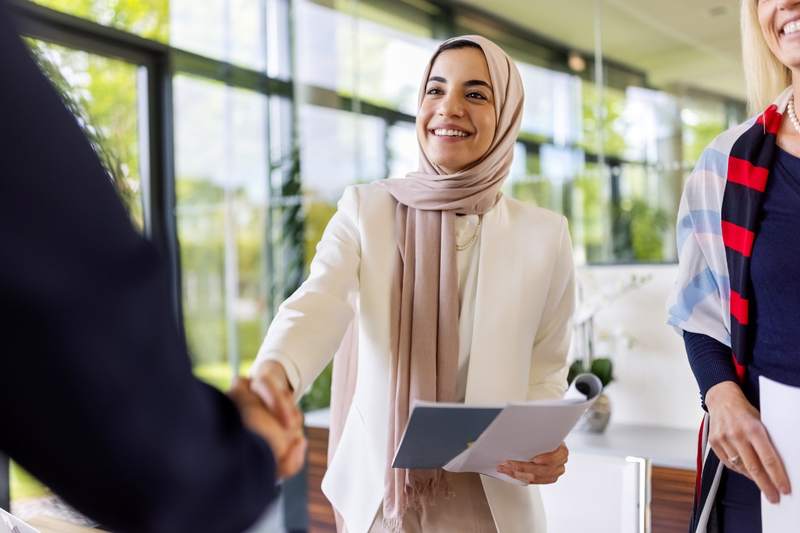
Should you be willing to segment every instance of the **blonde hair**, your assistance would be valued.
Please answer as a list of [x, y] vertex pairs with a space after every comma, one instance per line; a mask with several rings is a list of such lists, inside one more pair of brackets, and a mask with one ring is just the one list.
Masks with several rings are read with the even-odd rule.
[[775, 99], [779, 93], [791, 83], [791, 71], [777, 59], [769, 48], [763, 36], [758, 17], [757, 0], [741, 0], [741, 20], [742, 54], [748, 104], [751, 113], [759, 113]]

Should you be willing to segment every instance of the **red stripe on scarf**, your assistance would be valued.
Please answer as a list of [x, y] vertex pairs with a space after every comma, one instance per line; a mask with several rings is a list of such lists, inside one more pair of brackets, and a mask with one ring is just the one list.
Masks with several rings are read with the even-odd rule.
[[726, 246], [738, 252], [746, 257], [750, 257], [755, 236], [754, 232], [736, 224], [722, 220], [722, 232], [723, 240]]
[[749, 301], [741, 296], [738, 292], [731, 290], [730, 293], [730, 313], [741, 325], [745, 326], [748, 324], [749, 308]]
[[769, 169], [755, 166], [750, 162], [736, 157], [730, 156], [728, 162], [728, 168], [727, 177], [728, 181], [742, 185], [760, 192], [764, 192], [766, 187], [767, 180]]
[[777, 112], [777, 106], [772, 103], [762, 114], [758, 116], [757, 123], [765, 126], [766, 131], [771, 134], [776, 135], [780, 127], [782, 116], [781, 114]]

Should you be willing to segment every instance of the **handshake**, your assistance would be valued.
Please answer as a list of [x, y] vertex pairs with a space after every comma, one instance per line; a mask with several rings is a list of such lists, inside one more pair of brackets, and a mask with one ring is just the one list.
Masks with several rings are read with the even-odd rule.
[[240, 378], [236, 380], [228, 394], [237, 406], [245, 426], [251, 431], [262, 437], [269, 445], [276, 461], [278, 477], [282, 480], [295, 475], [304, 465], [307, 443], [303, 431], [303, 420], [301, 412], [296, 405], [284, 370], [280, 363], [268, 361], [260, 366], [253, 379]]

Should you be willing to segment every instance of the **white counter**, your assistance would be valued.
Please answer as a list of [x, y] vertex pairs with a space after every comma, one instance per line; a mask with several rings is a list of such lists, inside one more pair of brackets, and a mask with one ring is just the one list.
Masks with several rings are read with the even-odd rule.
[[567, 445], [571, 450], [606, 455], [643, 457], [649, 459], [654, 466], [695, 470], [697, 432], [692, 430], [639, 425], [615, 424], [611, 423], [604, 434], [574, 432], [567, 437]]
[[[602, 434], [574, 432], [567, 437], [567, 445], [573, 451], [623, 457], [630, 456], [648, 458], [654, 466], [695, 470], [697, 432], [692, 430], [642, 425], [612, 424]], [[329, 427], [329, 410], [325, 409], [306, 413], [305, 422], [307, 427], [325, 428]]]

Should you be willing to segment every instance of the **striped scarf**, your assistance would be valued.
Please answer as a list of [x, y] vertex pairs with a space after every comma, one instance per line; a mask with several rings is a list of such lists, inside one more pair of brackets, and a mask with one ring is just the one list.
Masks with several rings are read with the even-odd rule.
[[[732, 359], [739, 381], [744, 380], [747, 366], [752, 356], [750, 317], [751, 280], [750, 276], [751, 256], [768, 179], [776, 151], [777, 134], [792, 90], [787, 88], [778, 99], [758, 116], [721, 134], [704, 152], [697, 166], [687, 181], [679, 212], [677, 232], [678, 236], [679, 274], [669, 303], [668, 322], [679, 330], [705, 334], [731, 347]], [[690, 531], [698, 533], [712, 533], [707, 527], [722, 472], [722, 464], [708, 445], [708, 419], [707, 414], [701, 426], [698, 446], [695, 502]]]

